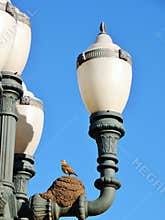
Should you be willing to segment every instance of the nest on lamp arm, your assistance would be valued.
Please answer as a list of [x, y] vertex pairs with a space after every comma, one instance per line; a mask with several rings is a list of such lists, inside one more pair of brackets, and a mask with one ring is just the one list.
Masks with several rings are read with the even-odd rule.
[[83, 184], [78, 178], [70, 176], [62, 176], [54, 181], [47, 191], [47, 192], [40, 194], [41, 197], [45, 199], [49, 199], [53, 202], [58, 204], [61, 207], [68, 207], [73, 205], [77, 200], [80, 196], [85, 194], [84, 186]]

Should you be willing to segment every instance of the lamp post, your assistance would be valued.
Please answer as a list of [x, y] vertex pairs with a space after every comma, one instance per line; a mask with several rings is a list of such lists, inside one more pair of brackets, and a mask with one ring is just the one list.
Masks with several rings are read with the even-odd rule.
[[[3, 55], [0, 61], [0, 164], [0, 220], [27, 219], [33, 220], [58, 219], [63, 216], [75, 216], [79, 219], [83, 220], [87, 217], [101, 214], [111, 206], [115, 195], [115, 191], [120, 188], [120, 182], [115, 177], [115, 172], [118, 172], [117, 145], [118, 141], [124, 134], [123, 120], [121, 114], [126, 104], [130, 92], [132, 72], [131, 61], [129, 54], [113, 43], [111, 37], [106, 33], [104, 23], [101, 24], [100, 31], [95, 43], [84, 52], [78, 56], [77, 65], [78, 82], [82, 98], [90, 114], [90, 122], [89, 135], [96, 140], [98, 148], [98, 166], [97, 168], [100, 173], [100, 178], [95, 181], [96, 188], [100, 190], [100, 195], [95, 201], [88, 201], [84, 194], [79, 195], [73, 204], [62, 207], [57, 203], [48, 198], [43, 198], [41, 194], [36, 194], [29, 199], [27, 197], [28, 181], [35, 175], [34, 166], [34, 160], [33, 155], [39, 143], [42, 132], [44, 118], [42, 102], [29, 92], [24, 83], [22, 86], [21, 74], [27, 61], [31, 42], [31, 30], [29, 18], [12, 5], [10, 1], [0, 0], [0, 51]], [[73, 177], [67, 177], [71, 182]]]

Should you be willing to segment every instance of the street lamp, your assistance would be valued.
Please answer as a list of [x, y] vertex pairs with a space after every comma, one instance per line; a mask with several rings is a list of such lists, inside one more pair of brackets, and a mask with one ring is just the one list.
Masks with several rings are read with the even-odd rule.
[[117, 163], [118, 163], [117, 154], [117, 145], [118, 141], [124, 134], [123, 119], [121, 114], [127, 102], [130, 91], [132, 76], [131, 56], [128, 53], [112, 42], [112, 40], [105, 30], [105, 24], [101, 22], [100, 29], [100, 33], [97, 37], [95, 43], [88, 48], [89, 49], [78, 56], [77, 63], [78, 80], [81, 96], [86, 106], [91, 115], [90, 118], [90, 122], [89, 135], [96, 140], [98, 148], [98, 158], [97, 160], [99, 164], [97, 169], [100, 173], [100, 179], [95, 181], [95, 186], [101, 191], [98, 199], [93, 201], [88, 201], [87, 215], [90, 216], [101, 214], [110, 207], [113, 201], [115, 194], [115, 190], [120, 188], [120, 182], [115, 178], [115, 174], [118, 170]]
[[[100, 190], [100, 197], [93, 201], [88, 201], [85, 196], [85, 193], [78, 195], [73, 203], [62, 207], [58, 202], [51, 200], [49, 196], [45, 197], [41, 194], [35, 194], [29, 200], [27, 197], [28, 180], [35, 174], [34, 167], [34, 160], [33, 155], [39, 143], [42, 133], [44, 117], [42, 101], [34, 97], [33, 93], [29, 92], [24, 83], [22, 86], [21, 74], [27, 61], [29, 53], [31, 41], [31, 31], [29, 18], [15, 7], [8, 1], [0, 0], [0, 51], [3, 55], [0, 61], [1, 74], [0, 75], [0, 181], [0, 220], [28, 219], [33, 220], [39, 220], [52, 219], [57, 220], [62, 216], [76, 216], [79, 220], [83, 220], [87, 217], [101, 214], [111, 206], [115, 195], [115, 191], [120, 188], [120, 182], [115, 178], [115, 174], [118, 170], [117, 147], [117, 142], [124, 134], [123, 120], [121, 114], [127, 102], [131, 85], [132, 71], [130, 55], [112, 42], [112, 40], [105, 30], [105, 24], [101, 23], [100, 32], [95, 43], [78, 56], [77, 63], [78, 82], [82, 98], [90, 114], [90, 122], [89, 135], [96, 140], [98, 148], [98, 165], [97, 169], [100, 173], [100, 178], [95, 181], [96, 188]], [[63, 177], [67, 186], [74, 181], [77, 185], [80, 181], [77, 178], [71, 177]], [[65, 191], [70, 190], [66, 187]]]

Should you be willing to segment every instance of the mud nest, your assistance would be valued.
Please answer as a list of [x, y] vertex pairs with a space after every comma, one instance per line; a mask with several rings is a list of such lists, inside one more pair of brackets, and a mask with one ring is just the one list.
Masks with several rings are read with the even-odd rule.
[[50, 199], [54, 202], [58, 204], [59, 206], [64, 207], [72, 206], [75, 203], [79, 196], [85, 194], [84, 187], [83, 183], [78, 179], [75, 177], [67, 176], [63, 176], [54, 181], [50, 188], [49, 188], [47, 192], [40, 194], [41, 197], [45, 199]]

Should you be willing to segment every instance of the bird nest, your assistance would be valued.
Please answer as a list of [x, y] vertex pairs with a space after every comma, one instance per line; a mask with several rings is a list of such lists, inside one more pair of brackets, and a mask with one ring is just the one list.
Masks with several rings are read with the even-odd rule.
[[51, 199], [53, 203], [54, 202], [57, 203], [59, 206], [64, 207], [72, 206], [75, 203], [79, 196], [85, 194], [84, 186], [82, 182], [78, 179], [75, 177], [67, 176], [63, 176], [54, 181], [53, 183], [47, 191], [47, 192], [40, 194], [41, 197], [45, 199]]

